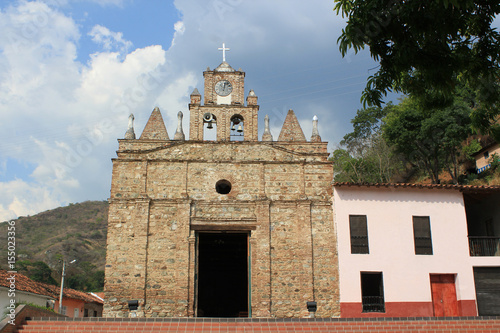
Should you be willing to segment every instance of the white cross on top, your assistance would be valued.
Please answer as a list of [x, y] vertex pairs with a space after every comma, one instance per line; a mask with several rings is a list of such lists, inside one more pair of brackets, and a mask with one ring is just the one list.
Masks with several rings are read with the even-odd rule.
[[217, 49], [223, 52], [223, 62], [227, 61], [226, 60], [225, 55], [225, 51], [229, 51], [230, 49], [225, 47], [225, 43], [223, 43], [222, 46], [222, 48], [219, 48]]

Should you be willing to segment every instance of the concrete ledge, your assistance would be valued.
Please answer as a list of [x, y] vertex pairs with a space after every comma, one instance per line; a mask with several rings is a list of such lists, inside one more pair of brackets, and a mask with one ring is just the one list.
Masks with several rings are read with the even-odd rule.
[[384, 317], [362, 318], [106, 318], [94, 317], [82, 318], [60, 317], [38, 317], [28, 318], [25, 320], [42, 321], [60, 321], [83, 322], [188, 322], [193, 323], [216, 322], [267, 322], [271, 323], [292, 322], [371, 322], [418, 321], [471, 321], [500, 320], [500, 316], [472, 316], [468, 317]]

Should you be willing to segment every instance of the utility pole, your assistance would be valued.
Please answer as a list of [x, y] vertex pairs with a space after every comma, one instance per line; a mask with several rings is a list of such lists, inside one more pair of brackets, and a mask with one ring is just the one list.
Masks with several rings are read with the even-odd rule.
[[[62, 276], [61, 281], [61, 285], [59, 299], [59, 309], [58, 313], [61, 314], [62, 314], [62, 306], [63, 292], [64, 284], [65, 272], [66, 260], [63, 260]], [[76, 262], [76, 259], [70, 262], [70, 264]]]

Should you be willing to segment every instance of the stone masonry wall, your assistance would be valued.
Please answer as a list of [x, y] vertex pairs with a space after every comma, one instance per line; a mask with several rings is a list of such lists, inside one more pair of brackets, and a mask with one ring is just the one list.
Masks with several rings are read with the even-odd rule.
[[114, 314], [111, 316], [128, 316], [127, 300], [138, 300], [143, 307], [145, 300], [145, 290], [147, 254], [149, 207], [149, 200], [141, 199], [133, 199], [131, 200], [111, 200], [109, 210], [107, 248], [105, 274], [105, 301], [103, 314]]
[[272, 314], [277, 317], [303, 317], [307, 316], [306, 302], [313, 300], [312, 260], [310, 226], [306, 221], [308, 217], [307, 203], [274, 203], [271, 208], [271, 256]]
[[[129, 317], [127, 300], [139, 299], [138, 316], [155, 317], [193, 317], [196, 253], [194, 243], [197, 231], [207, 227], [216, 230], [241, 230], [249, 233], [251, 269], [251, 311], [253, 317], [307, 317], [306, 301], [318, 301], [318, 317], [339, 316], [338, 275], [335, 232], [333, 228], [330, 182], [333, 176], [331, 164], [327, 162], [326, 143], [317, 144], [301, 143], [296, 144], [231, 142], [221, 143], [196, 142], [172, 143], [165, 141], [120, 140], [118, 158], [113, 161], [113, 177], [110, 202], [105, 290], [106, 296], [104, 317]], [[232, 183], [232, 191], [226, 195], [215, 192], [215, 183], [224, 178]]]
[[188, 242], [189, 232], [189, 201], [177, 202], [152, 202], [149, 229], [148, 252], [146, 292], [147, 304], [145, 310], [145, 316], [174, 317], [183, 317], [187, 316], [188, 298], [189, 268], [189, 246]]
[[317, 303], [318, 309], [316, 315], [319, 318], [332, 317], [340, 317], [340, 295], [338, 285], [339, 281], [338, 260], [336, 234], [334, 227], [332, 207], [326, 203], [315, 202], [311, 204], [311, 226], [313, 246], [312, 252], [314, 260], [313, 264], [314, 274], [314, 298]]

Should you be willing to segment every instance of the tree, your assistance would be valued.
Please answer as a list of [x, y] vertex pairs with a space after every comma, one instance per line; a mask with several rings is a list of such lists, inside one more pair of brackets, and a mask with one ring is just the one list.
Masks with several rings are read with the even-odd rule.
[[19, 271], [25, 273], [28, 277], [34, 281], [47, 283], [48, 284], [57, 285], [56, 280], [52, 276], [52, 270], [45, 262], [39, 261], [33, 263], [27, 260], [17, 262]]
[[365, 174], [363, 166], [363, 160], [360, 158], [356, 158], [351, 155], [346, 149], [341, 148], [337, 148], [334, 152], [330, 160], [334, 162], [334, 180], [338, 182], [350, 182], [359, 183], [368, 182], [363, 175]]
[[472, 140], [472, 141], [463, 147], [462, 152], [466, 160], [470, 161], [471, 162], [475, 162], [475, 159], [474, 154], [481, 150], [483, 148], [478, 140]]
[[440, 174], [443, 169], [447, 170], [452, 178], [454, 183], [458, 183], [459, 171], [459, 157], [462, 152], [462, 143], [471, 132], [470, 123], [470, 116], [471, 110], [462, 100], [457, 98], [451, 106], [443, 108], [426, 109], [418, 99], [409, 97], [404, 100], [387, 115], [383, 129], [383, 135], [409, 162], [425, 170], [434, 184], [440, 184]]
[[367, 148], [371, 139], [374, 135], [378, 134], [382, 124], [382, 120], [387, 114], [389, 109], [393, 107], [392, 102], [384, 108], [378, 107], [371, 107], [358, 110], [356, 116], [350, 121], [353, 125], [353, 132], [346, 134], [340, 143], [349, 147], [350, 150], [356, 150], [357, 152], [362, 154], [362, 150]]
[[394, 105], [390, 104], [384, 108], [372, 107], [356, 111], [357, 115], [351, 121], [354, 129], [353, 132], [346, 134], [341, 142], [341, 146], [346, 148], [339, 148], [334, 151], [331, 159], [334, 163], [335, 181], [341, 182], [372, 183], [385, 183], [391, 181], [395, 175], [401, 172], [403, 166], [399, 157], [394, 154], [394, 149], [388, 146], [381, 134], [381, 129], [382, 121], [388, 111], [392, 109]]
[[67, 286], [74, 289], [86, 291], [102, 291], [104, 284], [104, 271], [98, 270], [96, 266], [89, 262], [82, 262], [79, 266], [74, 268], [74, 270], [68, 278], [67, 282]]
[[500, 101], [500, 90], [499, 81], [500, 34], [491, 26], [495, 17], [500, 11], [500, 1], [446, 0], [410, 0], [406, 1], [388, 0], [335, 0], [335, 10], [348, 20], [338, 40], [340, 51], [344, 57], [350, 48], [357, 52], [368, 45], [372, 57], [380, 63], [378, 71], [368, 78], [367, 84], [362, 96], [364, 104], [381, 106], [383, 96], [392, 91], [399, 92], [423, 99], [433, 97], [432, 104], [438, 99], [451, 105], [456, 84], [461, 82], [470, 86], [477, 94], [477, 105], [472, 116], [476, 128], [500, 138], [500, 126], [497, 122], [500, 111], [497, 106]]

